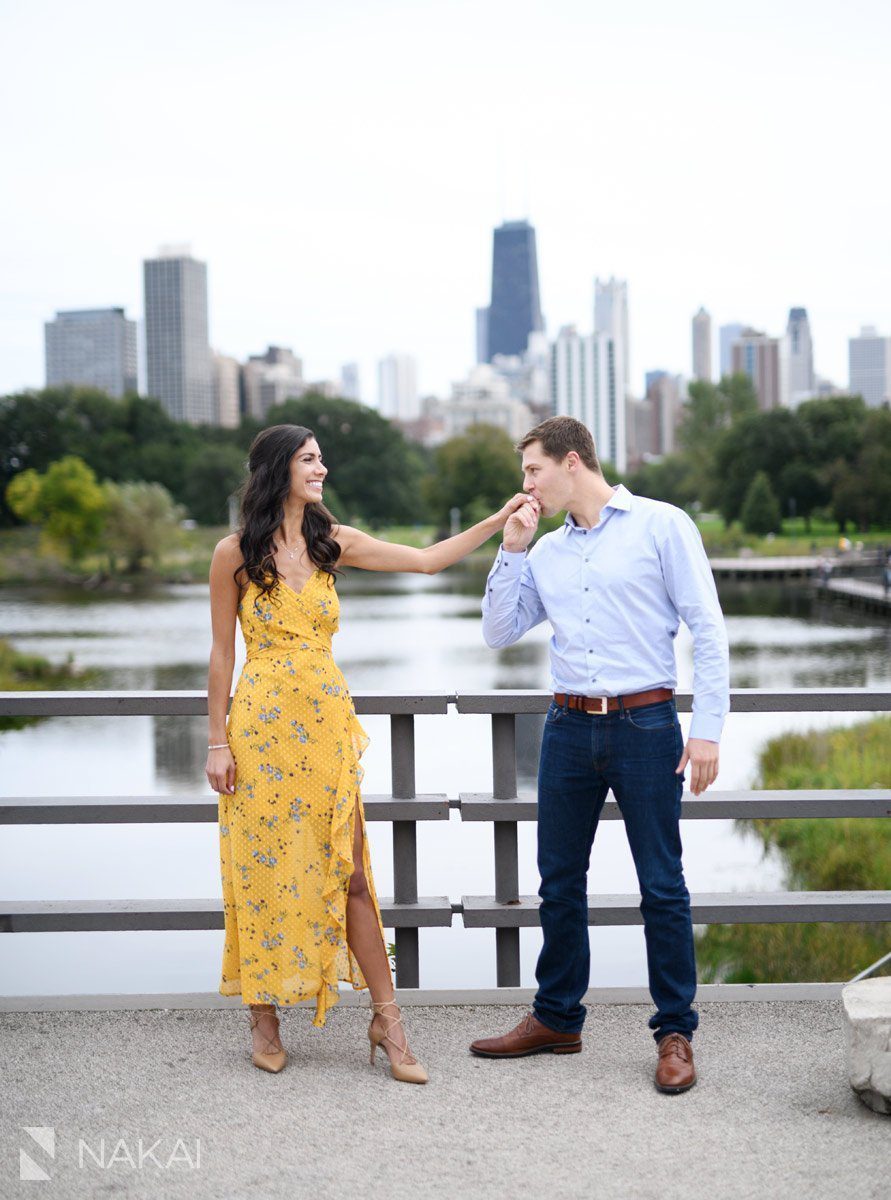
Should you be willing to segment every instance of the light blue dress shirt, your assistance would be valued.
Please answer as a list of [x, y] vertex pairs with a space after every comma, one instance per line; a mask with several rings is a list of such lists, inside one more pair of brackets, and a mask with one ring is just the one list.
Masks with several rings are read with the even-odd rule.
[[517, 641], [531, 628], [547, 618], [554, 631], [549, 643], [552, 691], [570, 694], [611, 697], [662, 687], [677, 688], [674, 640], [681, 619], [689, 626], [695, 643], [691, 737], [719, 741], [729, 704], [729, 656], [726, 630], [713, 577], [699, 532], [691, 517], [674, 505], [634, 495], [620, 484], [591, 529], [580, 528], [569, 513], [561, 529], [542, 536], [530, 551], [508, 552], [501, 548], [490, 572], [482, 605], [484, 639], [491, 648], [505, 647]]

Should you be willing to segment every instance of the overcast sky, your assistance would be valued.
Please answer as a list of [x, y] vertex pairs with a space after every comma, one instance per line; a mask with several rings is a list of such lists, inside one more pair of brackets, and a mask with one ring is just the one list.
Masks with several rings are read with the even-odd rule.
[[143, 317], [141, 261], [165, 242], [188, 243], [209, 268], [211, 343], [241, 358], [272, 343], [292, 346], [312, 378], [337, 377], [341, 362], [359, 360], [364, 400], [375, 401], [375, 360], [392, 349], [418, 356], [422, 391], [441, 393], [474, 362], [474, 308], [489, 299], [492, 227], [502, 220], [528, 216], [537, 229], [542, 303], [550, 334], [567, 322], [591, 329], [593, 276], [614, 274], [629, 280], [632, 387], [639, 393], [647, 369], [690, 371], [690, 317], [704, 303], [718, 324], [738, 319], [779, 334], [792, 304], [808, 307], [819, 374], [847, 383], [847, 338], [867, 322], [891, 333], [891, 248], [888, 78], [891, 13], [887, 0], [750, 0], [744, 7], [713, 0], [546, 0], [212, 1], [0, 0], [3, 63], [0, 81], [0, 393], [44, 384], [43, 324], [57, 309], [125, 305], [129, 316]]

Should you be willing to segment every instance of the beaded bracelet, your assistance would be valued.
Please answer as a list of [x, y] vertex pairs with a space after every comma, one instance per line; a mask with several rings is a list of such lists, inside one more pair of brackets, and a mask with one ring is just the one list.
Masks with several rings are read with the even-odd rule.
[[222, 744], [212, 745], [208, 745], [208, 749], [212, 750], [224, 748], [229, 748], [228, 742]]

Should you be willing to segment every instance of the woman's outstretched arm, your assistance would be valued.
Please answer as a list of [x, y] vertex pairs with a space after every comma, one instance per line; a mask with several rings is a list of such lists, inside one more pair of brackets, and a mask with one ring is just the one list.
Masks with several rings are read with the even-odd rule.
[[340, 525], [336, 527], [333, 535], [342, 549], [338, 565], [387, 572], [408, 572], [434, 574], [459, 561], [503, 528], [509, 517], [526, 503], [535, 505], [535, 501], [525, 494], [520, 493], [515, 495], [496, 513], [456, 535], [422, 549], [386, 542], [349, 526]]

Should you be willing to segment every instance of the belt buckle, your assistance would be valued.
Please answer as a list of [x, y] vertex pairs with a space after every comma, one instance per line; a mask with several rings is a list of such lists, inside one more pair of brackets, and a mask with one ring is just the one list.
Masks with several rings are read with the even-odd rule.
[[[599, 710], [595, 709], [584, 709], [591, 715], [606, 715], [608, 712], [608, 698], [605, 696], [595, 698], [599, 701], [601, 706]], [[596, 699], [592, 697], [591, 699]]]

